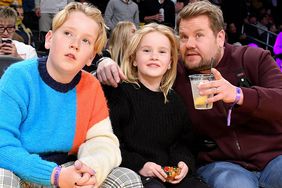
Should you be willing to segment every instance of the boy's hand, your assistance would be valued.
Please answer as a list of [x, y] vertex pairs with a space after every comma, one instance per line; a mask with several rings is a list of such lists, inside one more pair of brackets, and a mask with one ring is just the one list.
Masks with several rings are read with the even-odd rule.
[[[95, 174], [94, 170], [93, 170], [81, 162], [80, 161], [76, 161], [73, 166], [63, 167], [61, 170], [59, 177], [59, 186], [65, 188], [81, 187], [82, 188], [95, 187], [96, 181]], [[54, 179], [54, 170], [52, 176], [52, 182]]]
[[109, 85], [110, 86], [117, 87], [119, 82], [122, 80], [124, 80], [126, 78], [124, 74], [120, 68], [117, 63], [110, 58], [106, 58], [98, 64], [97, 70], [96, 73], [98, 80], [103, 84]]
[[161, 166], [153, 162], [146, 162], [143, 167], [139, 172], [142, 176], [149, 177], [158, 177], [161, 181], [166, 182], [166, 179], [167, 175], [164, 171]]
[[75, 160], [74, 166], [75, 168], [82, 176], [76, 183], [77, 186], [84, 186], [91, 185], [93, 187], [96, 183], [95, 171], [90, 168], [81, 162], [82, 161], [77, 160], [76, 162]]

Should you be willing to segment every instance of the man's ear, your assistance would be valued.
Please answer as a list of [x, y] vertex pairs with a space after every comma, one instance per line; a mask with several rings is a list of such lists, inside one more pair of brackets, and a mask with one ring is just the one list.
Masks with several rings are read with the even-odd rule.
[[52, 40], [53, 34], [51, 30], [49, 30], [45, 36], [45, 45], [44, 45], [46, 49], [50, 49]]
[[226, 31], [222, 30], [218, 32], [217, 37], [217, 41], [219, 46], [222, 47], [224, 46], [225, 38], [225, 32]]

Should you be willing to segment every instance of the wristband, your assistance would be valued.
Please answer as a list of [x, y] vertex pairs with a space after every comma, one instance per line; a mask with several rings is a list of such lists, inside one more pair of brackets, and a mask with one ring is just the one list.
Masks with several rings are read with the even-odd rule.
[[59, 187], [59, 178], [62, 167], [61, 166], [57, 166], [55, 169], [54, 180], [54, 185], [57, 187]]
[[108, 58], [110, 57], [102, 57], [95, 62], [96, 67], [97, 67], [99, 63]]
[[233, 107], [238, 103], [241, 97], [241, 91], [239, 87], [236, 87], [236, 95], [234, 103], [232, 104], [228, 111], [227, 120], [227, 126], [230, 126], [231, 120], [231, 115]]

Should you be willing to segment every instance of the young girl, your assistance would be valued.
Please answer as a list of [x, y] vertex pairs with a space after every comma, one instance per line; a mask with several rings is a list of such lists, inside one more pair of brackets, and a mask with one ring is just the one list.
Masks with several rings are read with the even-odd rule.
[[[133, 170], [142, 176], [144, 187], [150, 187], [160, 188], [167, 187], [179, 188], [198, 187], [207, 187], [193, 176], [194, 170], [194, 160], [187, 147], [191, 141], [190, 126], [187, 116], [186, 110], [183, 103], [175, 92], [171, 88], [174, 82], [176, 76], [177, 56], [177, 43], [174, 34], [171, 29], [166, 26], [153, 23], [145, 26], [141, 29], [136, 31], [126, 51], [121, 67], [128, 79], [115, 88], [105, 86], [105, 90], [110, 110], [110, 116], [115, 134], [117, 135], [120, 141], [122, 156], [122, 161], [121, 166], [129, 168]], [[167, 180], [167, 175], [163, 169], [166, 165], [180, 168], [180, 173], [172, 180]]]

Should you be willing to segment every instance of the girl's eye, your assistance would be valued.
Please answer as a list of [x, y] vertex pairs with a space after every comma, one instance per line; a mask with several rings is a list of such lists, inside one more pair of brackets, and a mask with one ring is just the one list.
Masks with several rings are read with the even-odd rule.
[[150, 50], [148, 49], [143, 49], [143, 52], [150, 52]]

